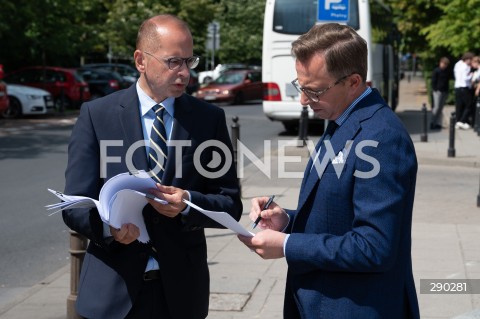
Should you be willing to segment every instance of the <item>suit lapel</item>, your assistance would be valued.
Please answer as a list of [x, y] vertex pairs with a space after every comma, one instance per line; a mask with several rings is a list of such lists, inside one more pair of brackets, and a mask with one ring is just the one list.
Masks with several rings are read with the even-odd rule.
[[[319, 156], [314, 163], [311, 159], [312, 164], [308, 165], [305, 173], [306, 179], [300, 192], [298, 211], [304, 204], [317, 183], [321, 180], [323, 174], [329, 165], [332, 165], [331, 161], [327, 154], [325, 142], [321, 140], [321, 147]], [[343, 125], [339, 127], [332, 137], [327, 143], [330, 143], [335, 155], [336, 155], [343, 150], [348, 140], [352, 140], [360, 128], [360, 126], [358, 122], [349, 123], [348, 119]]]
[[[360, 123], [364, 120], [371, 117], [376, 111], [384, 105], [384, 103], [381, 97], [375, 89], [370, 94], [360, 101], [346, 120], [337, 130], [329, 141], [336, 156], [337, 154], [345, 148], [348, 140], [353, 140], [361, 129]], [[302, 183], [297, 211], [301, 210], [317, 183], [319, 183], [323, 174], [330, 164], [332, 165], [330, 158], [325, 158], [325, 165], [319, 165], [326, 155], [326, 150], [325, 143], [321, 142], [321, 150], [315, 164], [312, 169], [311, 159], [304, 175], [306, 179]], [[349, 156], [354, 156], [354, 150], [350, 148]], [[318, 144], [316, 148], [318, 150]]]
[[[124, 136], [124, 147], [128, 148], [135, 143], [139, 141], [144, 141], [142, 123], [140, 117], [138, 97], [136, 91], [136, 86], [132, 85], [124, 94], [124, 98], [120, 104], [119, 119], [122, 125]], [[134, 165], [137, 170], [142, 170], [149, 171], [145, 145], [137, 148], [132, 155], [132, 160]]]

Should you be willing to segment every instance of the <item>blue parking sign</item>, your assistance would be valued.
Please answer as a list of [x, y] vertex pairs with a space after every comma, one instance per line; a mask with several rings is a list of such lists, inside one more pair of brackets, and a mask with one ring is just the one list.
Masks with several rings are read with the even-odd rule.
[[319, 0], [318, 5], [317, 20], [323, 22], [347, 22], [349, 19], [349, 0]]

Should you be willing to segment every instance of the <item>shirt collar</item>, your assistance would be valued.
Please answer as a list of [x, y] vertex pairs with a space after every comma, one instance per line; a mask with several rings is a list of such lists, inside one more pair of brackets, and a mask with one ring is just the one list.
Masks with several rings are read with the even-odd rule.
[[[157, 103], [142, 90], [137, 80], [136, 87], [137, 93], [139, 98], [141, 114], [142, 117], [146, 115], [152, 108], [153, 106], [157, 104]], [[173, 117], [174, 113], [174, 104], [175, 98], [173, 97], [169, 97], [159, 103], [163, 105], [171, 117]]]
[[371, 93], [372, 89], [368, 86], [365, 90], [358, 98], [354, 100], [351, 104], [335, 121], [338, 126], [340, 126], [345, 122], [348, 117], [360, 100], [361, 100], [366, 96]]

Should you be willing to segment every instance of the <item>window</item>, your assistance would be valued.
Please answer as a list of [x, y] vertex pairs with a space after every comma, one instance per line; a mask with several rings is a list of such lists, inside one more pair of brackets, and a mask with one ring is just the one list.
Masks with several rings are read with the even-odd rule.
[[[273, 21], [273, 31], [276, 32], [286, 34], [293, 34], [297, 35], [306, 33], [311, 27], [317, 23], [317, 1], [313, 0], [298, 0], [294, 1], [290, 0], [277, 0], [275, 3]], [[357, 31], [359, 28], [358, 0], [350, 0], [349, 13], [349, 21], [346, 23]]]

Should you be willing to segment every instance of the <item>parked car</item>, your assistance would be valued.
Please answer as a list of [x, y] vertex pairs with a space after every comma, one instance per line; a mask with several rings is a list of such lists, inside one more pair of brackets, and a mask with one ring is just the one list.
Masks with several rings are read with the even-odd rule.
[[114, 92], [128, 87], [131, 84], [125, 80], [120, 74], [114, 71], [109, 71], [105, 69], [96, 69], [83, 67], [76, 70], [83, 78], [88, 84], [90, 93], [90, 99], [92, 100], [109, 94]]
[[9, 103], [9, 107], [1, 113], [4, 118], [17, 118], [23, 115], [31, 115], [52, 113], [55, 112], [55, 107], [53, 98], [51, 94], [45, 90], [21, 85], [11, 84], [7, 84]]
[[46, 90], [52, 94], [57, 109], [62, 109], [65, 107], [79, 107], [82, 102], [90, 99], [90, 94], [88, 85], [78, 73], [74, 69], [46, 66], [48, 67], [37, 66], [33, 66], [20, 69], [7, 74], [4, 80], [10, 84], [18, 84], [35, 87]]
[[197, 72], [191, 69], [190, 70], [190, 77], [189, 82], [186, 88], [186, 93], [190, 94], [190, 95], [197, 91], [199, 87], [198, 74]]
[[261, 72], [254, 70], [229, 70], [231, 71], [226, 71], [218, 78], [204, 87], [199, 88], [193, 95], [200, 99], [212, 102], [227, 102], [233, 104], [242, 104], [247, 101], [258, 100], [262, 100], [263, 91], [263, 87], [261, 79]]
[[88, 68], [101, 69], [105, 69], [110, 71], [114, 71], [120, 74], [125, 80], [131, 84], [135, 83], [139, 76], [139, 72], [138, 71], [135, 67], [128, 64], [116, 63], [93, 63], [89, 64], [84, 64], [83, 67]]
[[0, 112], [2, 113], [9, 108], [9, 101], [7, 93], [7, 88], [6, 84], [2, 80], [4, 76], [3, 65], [0, 64]]
[[198, 72], [198, 79], [199, 83], [203, 84], [207, 84], [215, 80], [224, 72], [228, 70], [242, 69], [246, 69], [249, 67], [245, 64], [236, 63], [232, 63], [230, 64], [218, 64], [213, 70], [205, 71]]

